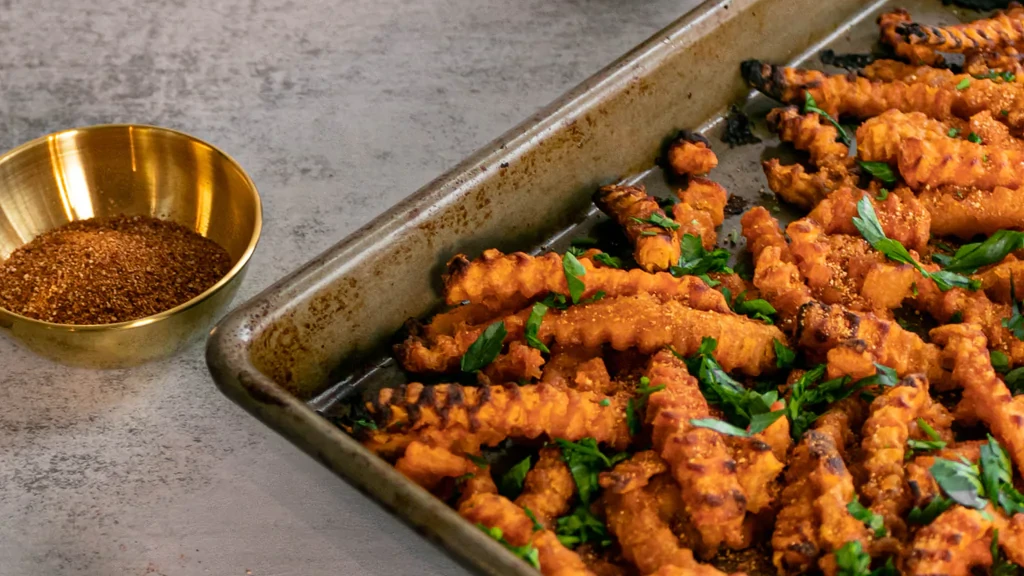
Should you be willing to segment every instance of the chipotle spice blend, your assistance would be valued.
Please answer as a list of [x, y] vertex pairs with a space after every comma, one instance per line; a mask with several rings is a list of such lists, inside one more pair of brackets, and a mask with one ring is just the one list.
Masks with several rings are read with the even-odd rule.
[[134, 320], [168, 310], [197, 296], [213, 285], [230, 270], [232, 263], [227, 251], [214, 242], [179, 224], [143, 216], [118, 216], [76, 221], [43, 234], [13, 252], [9, 258], [0, 264], [0, 307], [30, 318], [62, 324], [106, 324]]

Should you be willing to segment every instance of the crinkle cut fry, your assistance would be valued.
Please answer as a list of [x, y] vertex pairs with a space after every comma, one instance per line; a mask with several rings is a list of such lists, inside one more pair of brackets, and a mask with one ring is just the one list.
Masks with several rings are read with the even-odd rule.
[[652, 272], [667, 269], [678, 262], [680, 255], [679, 230], [671, 230], [649, 223], [649, 218], [655, 215], [667, 218], [666, 214], [659, 206], [657, 200], [647, 194], [643, 185], [635, 186], [606, 186], [599, 189], [594, 196], [594, 201], [600, 210], [616, 220], [625, 231], [626, 235], [634, 246], [634, 258], [643, 269]]
[[925, 411], [931, 403], [927, 381], [922, 375], [911, 375], [901, 381], [899, 385], [888, 389], [871, 403], [871, 414], [864, 425], [862, 448], [864, 455], [863, 467], [868, 478], [860, 490], [871, 510], [882, 516], [889, 531], [899, 537], [906, 535], [906, 525], [902, 518], [911, 505], [912, 497], [905, 475], [904, 463], [911, 426]]
[[844, 187], [856, 186], [857, 178], [844, 168], [822, 167], [817, 172], [807, 172], [802, 164], [783, 165], [776, 157], [762, 163], [763, 170], [771, 190], [788, 203], [808, 211], [834, 191]]
[[796, 265], [784, 259], [782, 250], [775, 246], [767, 246], [756, 261], [754, 283], [763, 298], [767, 300], [779, 313], [781, 327], [788, 333], [792, 333], [796, 326], [796, 321], [803, 306], [814, 299], [810, 290], [804, 283]]
[[547, 384], [471, 387], [449, 384], [427, 386], [416, 383], [402, 387], [382, 389], [374, 401], [367, 403], [367, 408], [377, 421], [378, 430], [368, 432], [364, 443], [372, 450], [387, 456], [398, 454], [414, 441], [460, 453], [476, 453], [482, 445], [493, 446], [507, 438], [536, 438], [542, 435], [574, 441], [589, 437], [620, 450], [628, 445], [630, 436], [625, 419], [626, 404], [632, 395], [624, 393], [609, 397], [589, 392], [581, 392]]
[[736, 549], [744, 543], [743, 523], [748, 500], [737, 477], [737, 464], [729, 453], [726, 443], [719, 432], [690, 425], [691, 420], [709, 417], [709, 408], [695, 378], [689, 374], [684, 363], [669, 351], [663, 350], [652, 356], [647, 373], [652, 386], [665, 385], [664, 389], [651, 395], [648, 401], [647, 420], [652, 426], [652, 438], [655, 449], [669, 465], [673, 476], [679, 484], [687, 513], [700, 535], [703, 549], [713, 551], [723, 544]]
[[900, 174], [912, 189], [945, 186], [955, 186], [967, 188], [992, 189], [999, 187], [1018, 187], [1024, 184], [1024, 151], [983, 145], [964, 140], [949, 138], [940, 140], [911, 138], [901, 141], [898, 160]]
[[679, 175], [697, 175], [706, 174], [718, 165], [718, 158], [711, 149], [710, 142], [700, 134], [684, 130], [679, 135], [669, 146], [666, 156], [668, 167], [675, 173]]
[[724, 209], [728, 195], [725, 189], [718, 184], [705, 178], [691, 177], [686, 188], [677, 192], [680, 201], [672, 207], [673, 218], [680, 226], [678, 233], [680, 238], [687, 234], [695, 236], [701, 239], [702, 246], [707, 250], [713, 249], [717, 242], [716, 226], [721, 224], [724, 219]]
[[[1013, 366], [1024, 364], [1024, 341], [1018, 340], [1009, 329], [1003, 325], [1003, 321], [1012, 317], [1012, 311], [1010, 305], [993, 303], [982, 291], [971, 291], [956, 287], [942, 293], [932, 282], [918, 282], [919, 291], [914, 303], [941, 322], [949, 322], [958, 312], [963, 322], [979, 325], [982, 330], [990, 348], [1004, 352]], [[937, 265], [928, 265], [925, 267], [937, 269]]]
[[[477, 340], [491, 323], [482, 325], [462, 326], [451, 335], [441, 335], [426, 339], [414, 334], [394, 347], [394, 355], [405, 370], [414, 373], [451, 373], [459, 370], [462, 357], [473, 343]], [[525, 325], [532, 310], [528, 308], [513, 315], [508, 315], [501, 319], [507, 332], [506, 343], [522, 339]]]
[[747, 247], [756, 263], [764, 249], [770, 246], [777, 247], [780, 251], [779, 257], [784, 261], [791, 263], [795, 261], [793, 256], [789, 251], [788, 243], [782, 233], [779, 223], [764, 206], [757, 206], [747, 211], [741, 218], [742, 234], [747, 242]]
[[915, 82], [921, 82], [934, 85], [948, 82], [955, 75], [951, 70], [926, 65], [910, 64], [896, 60], [882, 59], [873, 62], [860, 70], [860, 75], [872, 81], [890, 82], [894, 81]]
[[908, 552], [903, 570], [903, 574], [927, 576], [939, 574], [953, 576], [969, 576], [973, 567], [987, 567], [993, 562], [990, 550], [991, 542], [992, 515], [997, 514], [994, 510], [982, 511], [970, 509], [957, 505], [942, 514], [929, 525], [918, 531]]
[[[633, 482], [629, 491], [621, 492], [607, 488], [603, 495], [609, 531], [615, 536], [622, 550], [623, 556], [637, 567], [641, 574], [652, 574], [667, 566], [675, 566], [694, 576], [720, 576], [724, 574], [711, 566], [697, 562], [691, 550], [681, 547], [678, 539], [669, 526], [659, 515], [657, 501], [642, 482]], [[615, 470], [602, 476], [602, 486], [608, 486], [608, 474], [614, 474]], [[629, 465], [628, 461], [618, 465], [623, 466]], [[635, 457], [646, 457], [641, 453]]]
[[[520, 252], [506, 254], [492, 248], [473, 261], [459, 254], [449, 261], [444, 279], [446, 301], [453, 304], [463, 301], [478, 303], [494, 308], [502, 308], [504, 302], [520, 297], [528, 299], [550, 293], [562, 294], [568, 297], [569, 292], [561, 255], [555, 253], [533, 256]], [[653, 294], [665, 299], [676, 299], [693, 308], [728, 313], [730, 309], [724, 299], [696, 276], [685, 276], [677, 278], [666, 272], [650, 273], [640, 269], [625, 270], [597, 267], [587, 257], [579, 260], [587, 271], [581, 278], [586, 288], [581, 298], [589, 298], [602, 291], [607, 297]]]
[[780, 140], [792, 143], [796, 149], [809, 152], [811, 161], [815, 166], [846, 166], [849, 162], [849, 147], [837, 141], [839, 132], [833, 125], [823, 122], [820, 115], [814, 113], [802, 114], [795, 105], [772, 110], [766, 118], [769, 128], [779, 135]]
[[541, 368], [545, 361], [540, 351], [521, 342], [515, 341], [509, 344], [508, 352], [500, 355], [489, 365], [483, 371], [481, 381], [488, 384], [492, 382], [498, 383], [507, 382], [532, 381], [541, 377]]
[[407, 447], [404, 454], [395, 464], [395, 469], [427, 490], [433, 490], [444, 478], [455, 478], [468, 473], [477, 473], [478, 467], [472, 461], [462, 456], [458, 456], [445, 449], [432, 447], [417, 441], [412, 441]]
[[[789, 420], [784, 417], [777, 420], [765, 430], [748, 438], [728, 437], [727, 440], [736, 461], [736, 472], [739, 483], [747, 499], [747, 511], [756, 514], [769, 509], [778, 494], [778, 486], [776, 481], [785, 466], [785, 456], [791, 444]], [[771, 406], [771, 411], [782, 410], [785, 405], [781, 402], [777, 402]]]
[[975, 464], [980, 460], [980, 447], [988, 441], [975, 440], [952, 443], [939, 450], [920, 455], [905, 464], [905, 473], [908, 486], [913, 497], [913, 506], [923, 509], [935, 498], [941, 496], [941, 491], [930, 470], [936, 459], [956, 460], [965, 459]]
[[502, 496], [495, 494], [478, 494], [463, 502], [458, 512], [471, 523], [501, 529], [504, 539], [513, 546], [531, 545], [537, 550], [541, 573], [547, 576], [594, 576], [578, 555], [561, 544], [555, 534], [548, 530], [534, 531], [532, 521], [522, 509]]
[[903, 9], [897, 9], [880, 15], [877, 22], [880, 29], [881, 41], [893, 48], [898, 56], [918, 65], [922, 64], [931, 66], [944, 63], [943, 57], [929, 47], [909, 44], [896, 30], [898, 25], [912, 21], [910, 13]]
[[853, 481], [833, 440], [829, 435], [816, 430], [807, 432], [795, 450], [786, 477], [787, 483], [782, 495], [782, 508], [777, 516], [772, 540], [773, 562], [782, 575], [808, 572], [816, 563], [827, 573], [833, 573], [835, 562], [832, 553], [848, 541], [867, 542], [869, 537], [865, 526], [848, 512], [847, 504], [856, 497]]
[[858, 436], [856, 431], [861, 429], [867, 415], [867, 407], [865, 402], [855, 397], [850, 397], [831, 404], [830, 408], [815, 421], [814, 429], [821, 433], [828, 435], [835, 445], [841, 457], [846, 458], [848, 451], [855, 447]]
[[[873, 361], [892, 368], [902, 377], [914, 373], [924, 373], [933, 384], [948, 381], [948, 374], [943, 371], [939, 351], [935, 345], [924, 342], [918, 335], [903, 329], [897, 323], [880, 319], [870, 312], [855, 313], [838, 306], [812, 301], [804, 305], [799, 313], [797, 339], [800, 346], [813, 357], [820, 359], [826, 356], [829, 362], [829, 378], [848, 374], [855, 378], [874, 374]], [[841, 356], [848, 351], [853, 356]]]
[[1008, 10], [999, 12], [991, 18], [981, 19], [966, 23], [946, 26], [934, 26], [911, 22], [904, 22], [897, 25], [895, 30], [907, 43], [917, 46], [926, 46], [937, 51], [957, 53], [991, 50], [1013, 46], [1024, 41], [1024, 9], [1018, 5]]
[[1008, 72], [1016, 76], [1012, 81], [1020, 82], [1024, 80], [1021, 76], [1024, 71], [1022, 63], [1024, 56], [1015, 48], [1009, 48], [998, 52], [977, 52], [965, 55], [964, 72], [976, 76], [984, 76], [991, 72], [1004, 73]]
[[536, 519], [548, 529], [552, 528], [555, 520], [569, 512], [570, 502], [576, 491], [575, 482], [569, 469], [563, 460], [561, 450], [554, 447], [547, 447], [540, 450], [537, 462], [526, 476], [522, 492], [515, 501], [518, 506], [531, 511]]
[[891, 191], [884, 200], [879, 200], [866, 191], [855, 188], [844, 188], [834, 192], [822, 201], [809, 213], [808, 218], [818, 222], [827, 234], [860, 235], [852, 219], [858, 216], [857, 204], [866, 194], [887, 237], [897, 241], [910, 249], [920, 251], [926, 248], [930, 239], [932, 217], [925, 204], [920, 201], [906, 187]]
[[[973, 277], [981, 281], [983, 290], [992, 301], [1003, 304], [1008, 304], [1024, 299], [1024, 261], [1018, 259], [1011, 254], [1006, 257], [1002, 262], [983, 271]], [[1011, 295], [1011, 284], [1014, 291]]]
[[900, 145], [904, 140], [915, 138], [923, 140], [934, 139], [950, 140], [950, 129], [955, 128], [962, 131], [964, 127], [963, 122], [958, 120], [938, 121], [920, 112], [905, 113], [891, 108], [880, 115], [868, 119], [858, 127], [856, 134], [857, 142], [857, 155], [860, 160], [874, 162], [885, 162], [896, 166], [899, 157]]
[[1024, 188], [1012, 188], [998, 187], [991, 191], [977, 190], [961, 190], [949, 187], [919, 191], [918, 199], [931, 215], [931, 233], [936, 236], [954, 236], [967, 240], [979, 235], [990, 235], [1001, 229], [1024, 229]]
[[953, 360], [953, 380], [964, 389], [962, 404], [987, 425], [994, 437], [1003, 445], [1019, 471], [1024, 471], [1024, 435], [1020, 434], [1024, 426], [1024, 397], [1016, 401], [1003, 381], [997, 376], [992, 366], [985, 336], [976, 324], [950, 324], [931, 330], [930, 335], [932, 341], [944, 346], [943, 355]]

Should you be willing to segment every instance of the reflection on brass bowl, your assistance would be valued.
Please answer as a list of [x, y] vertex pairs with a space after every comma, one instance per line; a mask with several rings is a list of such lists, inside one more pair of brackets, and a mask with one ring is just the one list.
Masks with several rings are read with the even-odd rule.
[[161, 313], [132, 321], [103, 325], [70, 325], [50, 323], [28, 318], [0, 308], [0, 325], [37, 353], [67, 364], [92, 367], [120, 367], [135, 365], [172, 354], [193, 336], [209, 328], [229, 304], [242, 281], [248, 261], [256, 246], [262, 226], [262, 207], [255, 185], [236, 162], [219, 150], [188, 135], [168, 129], [137, 125], [104, 125], [64, 131], [36, 139], [0, 156], [0, 262], [38, 235], [75, 220], [124, 214], [151, 216], [180, 223], [217, 242], [228, 251], [233, 264], [226, 276], [194, 299]]

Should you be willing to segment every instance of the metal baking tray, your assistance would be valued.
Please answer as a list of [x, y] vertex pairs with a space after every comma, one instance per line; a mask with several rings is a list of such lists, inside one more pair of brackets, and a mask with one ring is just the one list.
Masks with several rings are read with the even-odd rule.
[[[446, 261], [456, 253], [478, 254], [485, 248], [532, 251], [563, 247], [570, 237], [586, 232], [600, 217], [591, 206], [590, 195], [600, 184], [643, 181], [654, 195], [667, 196], [671, 190], [655, 163], [664, 142], [682, 128], [698, 128], [710, 138], [721, 162], [711, 176], [730, 191], [735, 209], [759, 203], [779, 210], [767, 188], [759, 162], [782, 151], [759, 121], [772, 103], [751, 93], [740, 77], [739, 64], [747, 58], [818, 66], [817, 52], [826, 47], [841, 52], [866, 52], [877, 43], [876, 15], [897, 5], [909, 9], [917, 20], [934, 23], [976, 18], [978, 13], [959, 14], [936, 0], [875, 1], [849, 0], [709, 0], [477, 153], [229, 315], [212, 331], [206, 359], [218, 387], [231, 399], [470, 567], [484, 574], [536, 575], [535, 571], [334, 425], [329, 418], [368, 390], [405, 381], [388, 356], [390, 345], [406, 319], [424, 317], [441, 306], [440, 277]], [[731, 104], [739, 104], [757, 123], [755, 131], [763, 143], [730, 149], [719, 140], [723, 116]], [[731, 249], [730, 233], [738, 229], [737, 215], [726, 221], [719, 238]]]

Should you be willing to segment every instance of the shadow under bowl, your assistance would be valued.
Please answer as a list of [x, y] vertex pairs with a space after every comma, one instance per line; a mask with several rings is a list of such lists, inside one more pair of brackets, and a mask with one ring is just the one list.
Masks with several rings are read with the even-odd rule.
[[175, 308], [141, 319], [106, 325], [70, 325], [39, 321], [0, 308], [0, 326], [35, 352], [64, 364], [109, 369], [135, 365], [171, 355], [198, 333], [207, 331], [228, 306], [239, 287], [262, 230], [262, 207], [256, 187], [238, 164], [222, 151], [189, 135], [169, 129], [140, 125], [102, 125], [64, 131], [36, 139], [0, 156], [0, 263], [36, 236], [76, 220], [121, 215], [149, 216], [179, 223], [220, 244], [232, 258], [231, 270], [208, 290]]

